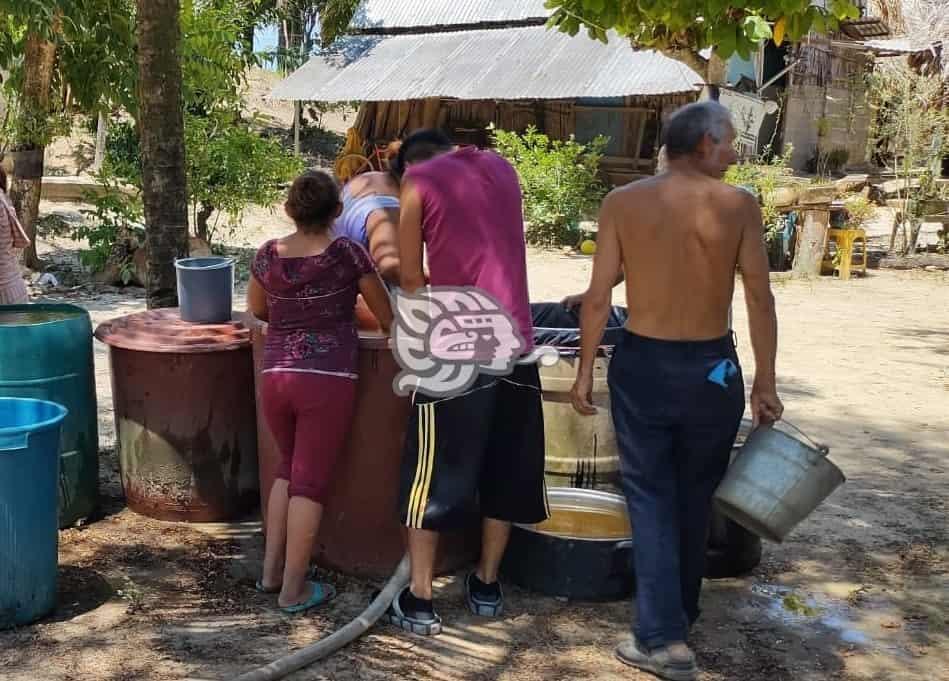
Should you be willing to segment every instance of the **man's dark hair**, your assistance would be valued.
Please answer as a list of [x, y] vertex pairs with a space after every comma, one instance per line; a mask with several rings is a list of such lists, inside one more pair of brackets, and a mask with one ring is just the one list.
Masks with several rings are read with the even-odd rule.
[[8, 178], [6, 173], [4, 169], [0, 166], [0, 191], [7, 193], [8, 191]]
[[662, 141], [666, 148], [667, 157], [671, 160], [687, 156], [695, 152], [707, 133], [716, 143], [722, 140], [732, 124], [731, 115], [727, 108], [715, 101], [709, 100], [687, 105], [679, 109], [670, 117], [663, 130]]
[[443, 131], [436, 129], [424, 129], [415, 132], [408, 136], [401, 144], [398, 155], [390, 165], [391, 172], [400, 180], [410, 164], [428, 160], [451, 149], [453, 145], [450, 139]]

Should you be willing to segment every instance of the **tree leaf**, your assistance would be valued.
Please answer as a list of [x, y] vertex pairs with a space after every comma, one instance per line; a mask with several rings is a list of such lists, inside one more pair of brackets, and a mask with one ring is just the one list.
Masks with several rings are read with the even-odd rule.
[[783, 44], [787, 27], [786, 18], [782, 16], [782, 17], [778, 19], [774, 26], [773, 33], [773, 39], [775, 44], [779, 46]]

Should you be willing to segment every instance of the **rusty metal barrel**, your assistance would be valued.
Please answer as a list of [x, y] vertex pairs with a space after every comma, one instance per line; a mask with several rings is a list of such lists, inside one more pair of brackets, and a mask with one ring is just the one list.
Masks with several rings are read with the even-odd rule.
[[224, 324], [193, 324], [182, 321], [176, 309], [165, 309], [130, 315], [105, 322], [96, 329], [96, 338], [109, 345], [115, 417], [122, 481], [128, 505], [135, 512], [164, 521], [217, 522], [238, 518], [255, 507], [258, 497], [257, 442], [254, 390], [254, 371], [249, 328], [237, 319]]
[[[402, 449], [411, 406], [409, 398], [397, 396], [393, 389], [393, 380], [400, 370], [391, 351], [388, 338], [377, 332], [361, 330], [359, 349], [359, 378], [354, 418], [347, 446], [336, 465], [315, 548], [315, 560], [320, 565], [348, 575], [373, 579], [386, 578], [392, 573], [405, 552], [404, 528], [399, 522], [397, 509]], [[451, 572], [475, 560], [480, 549], [480, 527], [474, 526], [464, 531], [444, 534], [440, 541], [436, 572], [442, 574]], [[261, 507], [265, 510], [280, 458], [280, 453], [258, 408], [259, 456], [261, 487]], [[266, 323], [252, 322], [255, 360], [259, 375], [266, 333]]]

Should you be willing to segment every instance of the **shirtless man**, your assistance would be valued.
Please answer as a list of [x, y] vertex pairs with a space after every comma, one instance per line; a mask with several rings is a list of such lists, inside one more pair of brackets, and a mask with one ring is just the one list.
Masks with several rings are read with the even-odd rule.
[[673, 681], [690, 681], [698, 676], [695, 659], [687, 644], [689, 629], [697, 618], [712, 494], [723, 477], [745, 407], [744, 382], [728, 323], [737, 266], [742, 272], [756, 369], [750, 401], [755, 425], [779, 420], [783, 410], [775, 386], [776, 319], [759, 206], [750, 194], [721, 182], [726, 169], [737, 160], [733, 145], [735, 134], [727, 109], [714, 101], [687, 105], [671, 117], [663, 133], [668, 155], [668, 172], [615, 189], [603, 202], [592, 280], [581, 307], [582, 355], [571, 397], [577, 412], [592, 415], [592, 367], [610, 308], [611, 289], [625, 271], [629, 312], [628, 332], [612, 358], [609, 381], [613, 417], [621, 458], [622, 482], [636, 536], [635, 551], [637, 622], [633, 639], [618, 646], [620, 660]]

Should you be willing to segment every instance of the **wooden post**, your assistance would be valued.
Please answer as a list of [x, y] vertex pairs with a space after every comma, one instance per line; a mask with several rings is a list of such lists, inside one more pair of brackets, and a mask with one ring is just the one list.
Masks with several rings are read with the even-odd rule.
[[296, 155], [300, 155], [301, 151], [301, 137], [302, 109], [302, 102], [298, 101], [294, 101], [294, 151]]
[[799, 235], [792, 270], [793, 276], [797, 278], [808, 278], [820, 276], [823, 257], [826, 249], [827, 237], [830, 221], [830, 214], [829, 205], [806, 205], [803, 210], [803, 225]]

